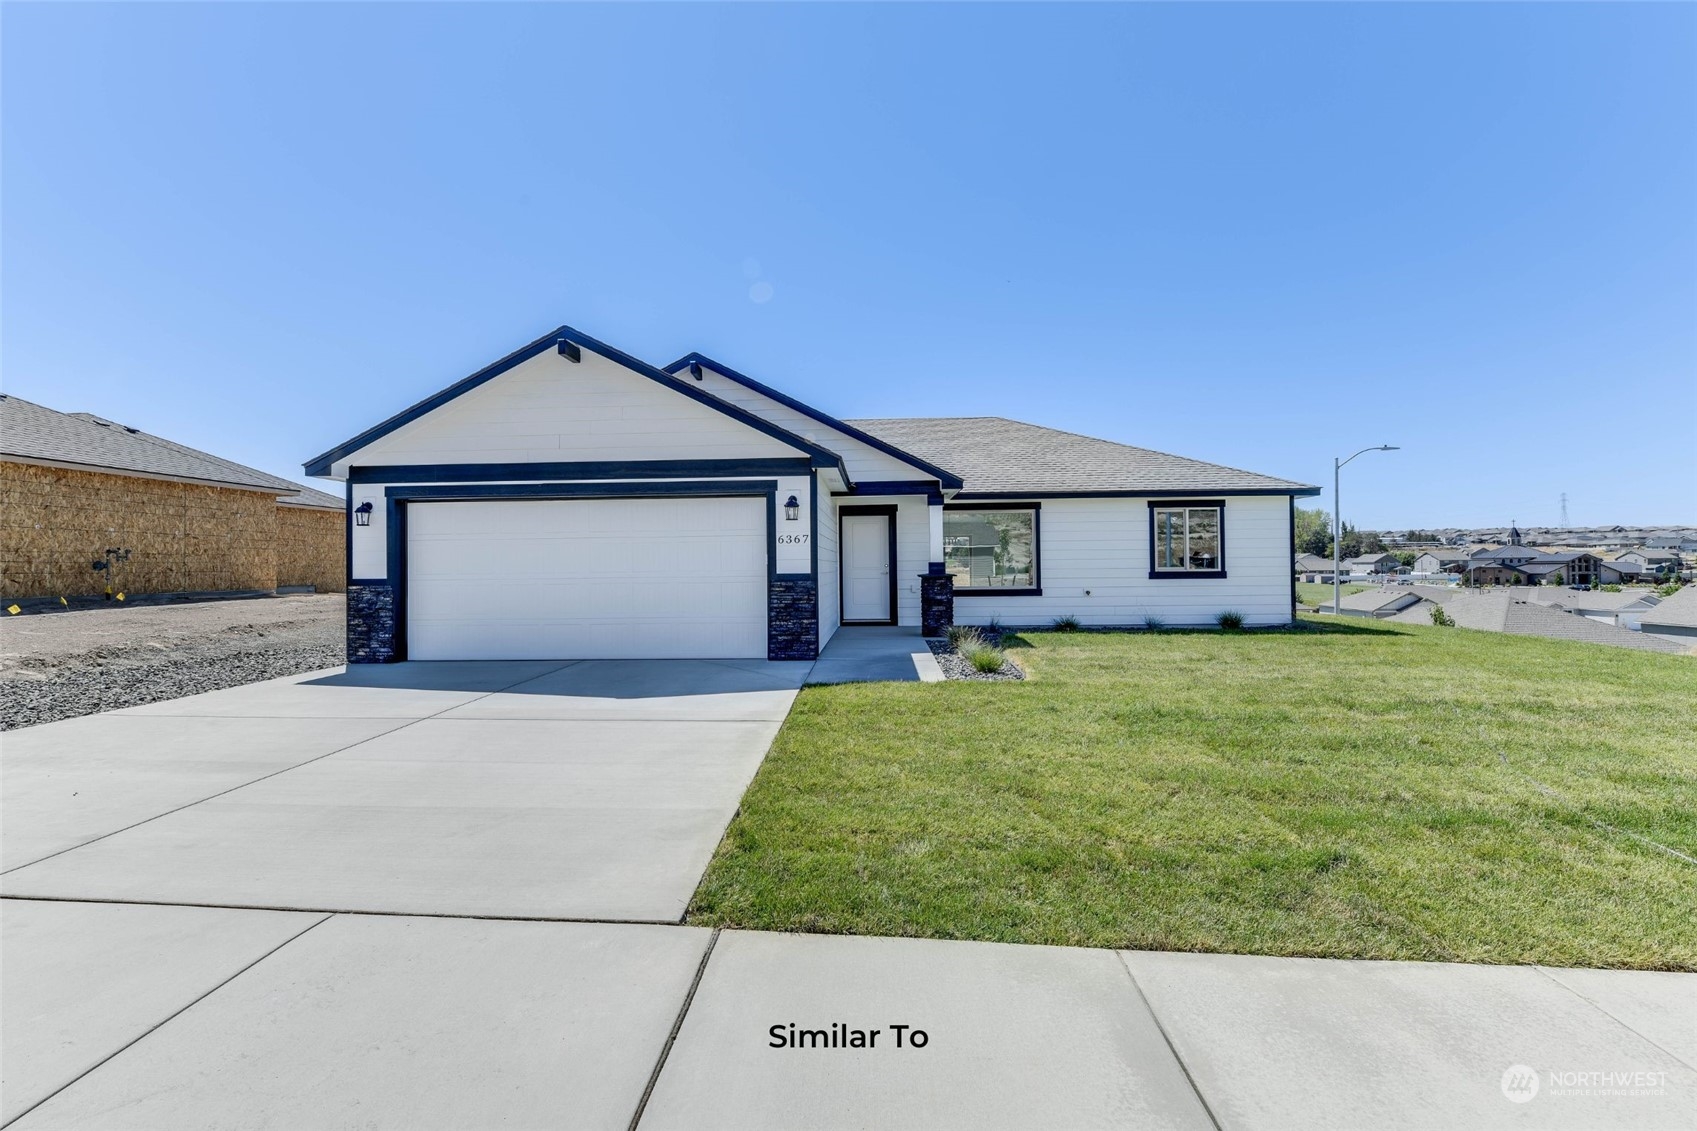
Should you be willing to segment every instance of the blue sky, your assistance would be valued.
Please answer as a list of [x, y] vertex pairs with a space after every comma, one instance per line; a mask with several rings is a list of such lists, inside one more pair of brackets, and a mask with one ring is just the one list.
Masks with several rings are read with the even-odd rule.
[[1328, 486], [1331, 456], [1385, 441], [1405, 450], [1361, 458], [1346, 471], [1345, 516], [1364, 526], [1555, 522], [1562, 491], [1574, 522], [1697, 522], [1697, 5], [588, 6], [8, 5], [4, 8], [0, 379], [8, 391], [67, 411], [89, 410], [279, 473], [564, 321], [658, 364], [697, 348], [837, 415], [1005, 415]]

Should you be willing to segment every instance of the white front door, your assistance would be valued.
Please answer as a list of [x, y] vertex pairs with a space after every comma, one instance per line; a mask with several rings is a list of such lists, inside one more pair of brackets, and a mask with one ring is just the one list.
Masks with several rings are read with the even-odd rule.
[[842, 520], [842, 571], [843, 601], [842, 618], [844, 622], [874, 622], [887, 623], [893, 619], [891, 610], [890, 521], [886, 515], [845, 515]]
[[764, 658], [767, 653], [768, 554], [766, 502], [755, 497], [668, 499], [495, 500], [410, 503], [406, 521], [407, 655], [414, 660], [716, 657]]

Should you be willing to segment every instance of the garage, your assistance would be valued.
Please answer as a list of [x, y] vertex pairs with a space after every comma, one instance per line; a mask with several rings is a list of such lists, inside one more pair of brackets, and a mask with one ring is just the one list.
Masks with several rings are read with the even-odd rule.
[[513, 499], [414, 502], [406, 505], [405, 624], [408, 657], [416, 660], [767, 657], [768, 573], [767, 501], [757, 497]]

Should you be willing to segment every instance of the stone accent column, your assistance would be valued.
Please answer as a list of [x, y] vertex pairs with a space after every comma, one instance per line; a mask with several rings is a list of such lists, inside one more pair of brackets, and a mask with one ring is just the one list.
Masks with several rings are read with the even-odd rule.
[[348, 585], [346, 606], [347, 626], [347, 660], [348, 664], [386, 663], [395, 661], [395, 598], [393, 586], [385, 584]]
[[920, 575], [922, 631], [925, 636], [938, 636], [953, 624], [954, 604], [954, 585], [952, 576], [945, 572], [942, 563], [931, 563], [931, 572]]
[[769, 583], [769, 611], [768, 660], [816, 660], [819, 652], [818, 595], [816, 578], [808, 575], [773, 578]]

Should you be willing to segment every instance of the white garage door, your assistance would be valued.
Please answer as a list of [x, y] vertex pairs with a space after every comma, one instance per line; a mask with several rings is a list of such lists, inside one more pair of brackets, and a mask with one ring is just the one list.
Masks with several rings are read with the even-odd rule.
[[750, 498], [683, 498], [675, 499], [509, 500], [410, 503], [407, 509], [407, 656], [414, 660], [714, 657], [765, 657], [767, 629], [767, 548], [765, 500]]

